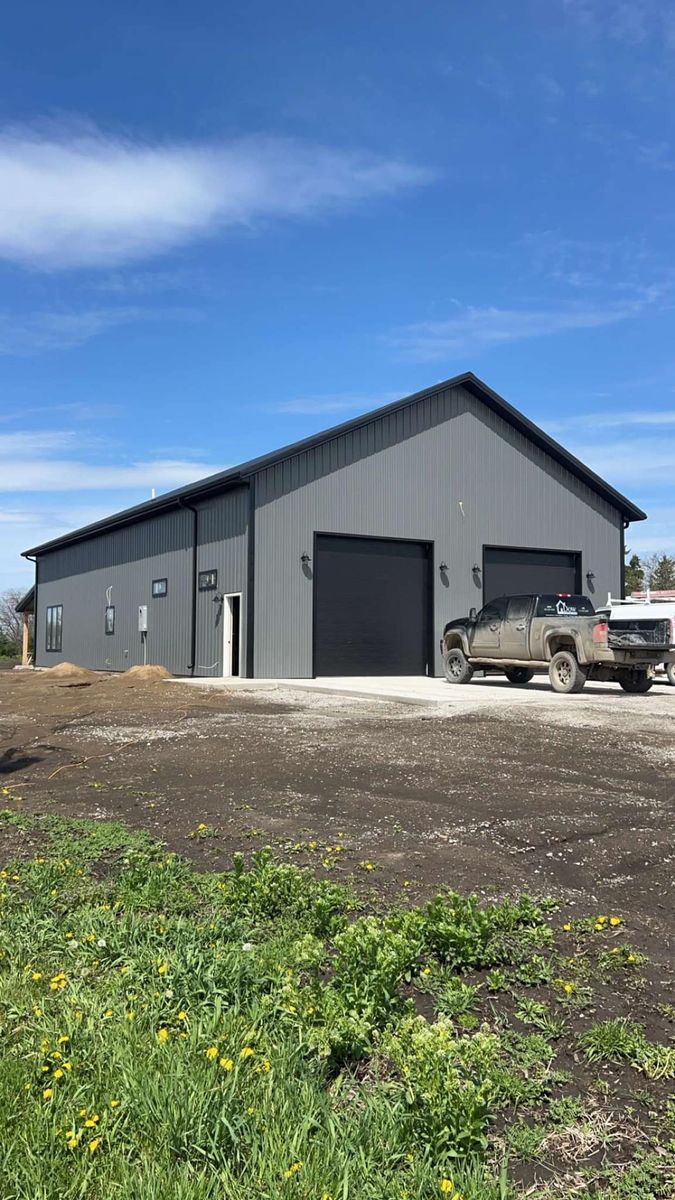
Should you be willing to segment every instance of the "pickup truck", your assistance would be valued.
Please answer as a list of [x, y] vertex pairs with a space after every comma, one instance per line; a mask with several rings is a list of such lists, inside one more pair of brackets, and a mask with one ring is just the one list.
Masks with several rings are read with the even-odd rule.
[[547, 668], [552, 688], [561, 693], [580, 692], [588, 679], [617, 681], [626, 692], [646, 693], [652, 685], [654, 668], [661, 662], [675, 662], [675, 646], [669, 644], [612, 644], [606, 614], [596, 613], [590, 599], [584, 595], [549, 594], [501, 597], [486, 604], [480, 612], [472, 608], [468, 617], [449, 622], [444, 628], [441, 645], [445, 674], [450, 683], [469, 683], [476, 668], [502, 669], [510, 683], [521, 684], [529, 682], [537, 669]]

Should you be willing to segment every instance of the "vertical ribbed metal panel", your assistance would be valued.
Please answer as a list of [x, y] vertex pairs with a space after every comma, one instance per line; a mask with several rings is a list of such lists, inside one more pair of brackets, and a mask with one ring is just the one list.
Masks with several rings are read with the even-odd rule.
[[[245, 620], [247, 561], [248, 487], [242, 487], [211, 498], [199, 505], [199, 536], [198, 571], [218, 570], [217, 594], [242, 593], [241, 624], [241, 655], [242, 673], [246, 650], [246, 624]], [[214, 592], [197, 592], [197, 650], [195, 675], [216, 676], [223, 674], [223, 605], [214, 601]]]
[[[261, 471], [256, 480], [256, 540], [255, 675], [277, 677], [304, 677], [312, 675], [313, 587], [310, 570], [302, 571], [301, 553], [312, 554], [315, 531], [406, 538], [435, 543], [434, 594], [436, 644], [444, 623], [482, 602], [481, 580], [471, 569], [481, 562], [484, 543], [582, 551], [582, 570], [595, 572], [596, 599], [604, 601], [607, 591], [619, 592], [621, 564], [621, 516], [608, 503], [464, 389], [451, 388]], [[437, 565], [444, 559], [449, 566], [447, 587], [442, 581]]]
[[[40, 556], [36, 663], [44, 667], [68, 660], [93, 669], [123, 670], [143, 661], [143, 649], [138, 627], [138, 605], [148, 605], [147, 662], [164, 664], [173, 674], [187, 674], [190, 660], [190, 619], [191, 615], [193, 515], [188, 509], [161, 514]], [[247, 488], [239, 488], [202, 502], [199, 506], [198, 570], [217, 569], [219, 592], [242, 592], [245, 606], [247, 550]], [[222, 672], [222, 606], [213, 603], [213, 593], [197, 593], [197, 674], [214, 674]], [[46, 607], [53, 604], [63, 604], [63, 638], [61, 654], [45, 651]], [[112, 587], [112, 603], [115, 608], [115, 635], [104, 635], [106, 588]], [[152, 579], [168, 578], [167, 596], [153, 599], [151, 592]]]
[[[148, 604], [147, 661], [164, 665], [174, 673], [185, 674], [189, 660], [189, 613], [192, 561], [192, 516], [187, 510], [162, 514], [143, 521], [40, 556], [39, 612], [37, 616], [37, 665], [51, 666], [63, 660], [96, 669], [122, 670], [143, 662], [143, 649], [138, 627], [138, 605]], [[63, 626], [62, 653], [45, 652], [45, 625], [47, 605], [63, 604]], [[115, 633], [111, 637], [104, 634], [106, 590], [110, 587], [115, 613]], [[151, 592], [152, 579], [165, 577], [169, 580], [167, 597], [152, 600]]]

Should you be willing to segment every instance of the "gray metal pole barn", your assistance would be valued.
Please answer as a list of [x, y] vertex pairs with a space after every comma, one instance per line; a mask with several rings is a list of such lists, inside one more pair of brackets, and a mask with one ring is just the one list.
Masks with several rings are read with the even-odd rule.
[[273, 678], [310, 677], [324, 664], [328, 673], [441, 673], [438, 639], [444, 623], [493, 597], [483, 593], [494, 586], [506, 591], [583, 590], [602, 603], [607, 593], [622, 594], [624, 527], [646, 516], [472, 374], [464, 374], [298, 443], [167, 494], [25, 552], [36, 560], [36, 666], [72, 661], [95, 669], [123, 670], [147, 659], [181, 675], [237, 674]]

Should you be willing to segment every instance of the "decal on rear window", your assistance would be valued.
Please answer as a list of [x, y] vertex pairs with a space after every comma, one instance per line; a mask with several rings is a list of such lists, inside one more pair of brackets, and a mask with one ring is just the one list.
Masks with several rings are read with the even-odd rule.
[[583, 595], [543, 595], [538, 598], [537, 616], [556, 616], [567, 617], [596, 615], [591, 601]]

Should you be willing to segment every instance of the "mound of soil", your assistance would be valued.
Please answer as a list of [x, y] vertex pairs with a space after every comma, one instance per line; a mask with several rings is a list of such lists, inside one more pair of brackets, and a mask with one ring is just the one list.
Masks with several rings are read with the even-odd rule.
[[115, 682], [124, 686], [134, 686], [134, 684], [160, 681], [168, 679], [172, 677], [170, 672], [163, 666], [154, 664], [132, 666], [127, 671], [113, 677]]
[[95, 672], [66, 661], [45, 670], [39, 674], [44, 678], [67, 686], [90, 684], [98, 681], [98, 676]]

